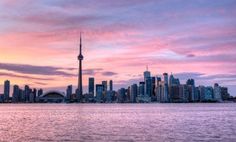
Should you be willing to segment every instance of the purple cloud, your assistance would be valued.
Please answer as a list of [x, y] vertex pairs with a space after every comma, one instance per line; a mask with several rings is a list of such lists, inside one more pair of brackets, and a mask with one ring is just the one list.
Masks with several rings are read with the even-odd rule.
[[102, 70], [104, 69], [101, 68], [96, 68], [92, 69], [84, 69], [83, 72], [84, 75], [95, 75]]
[[117, 73], [109, 71], [102, 72], [102, 75], [105, 76], [112, 76], [117, 75]]
[[27, 74], [44, 75], [55, 75], [71, 77], [75, 76], [75, 74], [69, 73], [60, 70], [65, 70], [69, 69], [70, 70], [71, 68], [54, 67], [50, 66], [38, 66], [32, 65], [20, 64], [4, 63], [0, 63], [0, 69], [3, 70], [11, 71], [19, 73]]
[[24, 75], [18, 75], [11, 73], [6, 73], [0, 72], [0, 76], [14, 77], [19, 78], [26, 79], [39, 80], [46, 81], [55, 80], [52, 78], [47, 78], [49, 77], [46, 78], [32, 77]]

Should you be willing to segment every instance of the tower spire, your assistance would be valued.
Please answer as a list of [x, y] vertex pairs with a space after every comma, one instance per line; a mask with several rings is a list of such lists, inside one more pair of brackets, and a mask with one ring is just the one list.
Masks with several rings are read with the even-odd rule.
[[82, 101], [83, 90], [82, 85], [82, 61], [84, 57], [83, 58], [82, 51], [82, 37], [80, 32], [80, 43], [78, 59], [79, 63], [78, 72], [78, 82], [77, 95], [77, 99], [79, 102]]
[[82, 35], [80, 31], [80, 48], [79, 53], [81, 56], [82, 52]]

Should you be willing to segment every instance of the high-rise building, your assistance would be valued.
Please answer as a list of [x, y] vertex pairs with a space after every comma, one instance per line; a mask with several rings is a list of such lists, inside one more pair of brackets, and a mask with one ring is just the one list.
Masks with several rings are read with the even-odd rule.
[[205, 101], [212, 101], [213, 99], [213, 88], [210, 86], [206, 87], [205, 88]]
[[152, 93], [151, 94], [152, 98], [154, 98], [156, 94], [155, 92], [156, 84], [156, 78], [154, 77], [152, 77]]
[[139, 82], [139, 86], [138, 93], [139, 96], [144, 96], [144, 94], [145, 82]]
[[169, 88], [170, 102], [183, 102], [183, 101], [180, 94], [180, 85], [170, 85]]
[[79, 55], [78, 54], [79, 66], [78, 77], [78, 81], [77, 96], [77, 101], [80, 101], [78, 102], [82, 101], [81, 98], [82, 100], [83, 92], [82, 77], [82, 61], [84, 58], [82, 54], [82, 38], [80, 34], [80, 40]]
[[12, 102], [16, 103], [20, 100], [18, 100], [19, 94], [19, 86], [18, 85], [14, 85], [13, 87], [13, 91]]
[[161, 95], [160, 97], [161, 93], [160, 89], [161, 91], [160, 87], [161, 81], [161, 77], [156, 76], [158, 77], [156, 77], [156, 82], [155, 93], [157, 100], [157, 102], [160, 102], [160, 99]]
[[130, 101], [131, 103], [135, 103], [136, 102], [136, 98], [138, 94], [138, 88], [137, 84], [133, 84], [132, 86], [131, 84], [130, 91]]
[[[150, 85], [146, 82], [149, 81], [150, 81], [151, 76], [151, 72], [149, 71], [148, 70], [148, 66], [147, 69], [143, 74], [144, 78], [145, 85], [144, 88], [144, 95], [147, 95], [152, 96], [148, 93], [151, 93], [146, 91], [150, 91], [147, 89], [151, 89], [149, 88], [151, 87], [147, 86], [147, 84]], [[148, 88], [146, 87], [150, 87]], [[151, 85], [152, 85], [152, 84], [151, 83]]]
[[181, 101], [182, 102], [186, 102], [184, 103], [189, 102], [189, 98], [188, 95], [189, 97], [188, 90], [188, 86], [186, 85], [181, 85], [183, 84], [179, 85], [179, 97]]
[[207, 87], [203, 86], [199, 86], [198, 88], [200, 96], [200, 100], [201, 102], [212, 101], [214, 99], [213, 96], [213, 88], [210, 86]]
[[193, 102], [198, 99], [194, 99], [196, 98], [196, 90], [195, 86], [191, 85], [187, 85], [188, 89], [188, 94], [189, 94], [188, 98], [190, 102]]
[[172, 73], [171, 74], [169, 78], [169, 86], [176, 85], [180, 85], [180, 83], [179, 79], [174, 77]]
[[195, 86], [195, 82], [194, 79], [188, 79], [186, 82], [187, 85], [191, 85]]
[[22, 89], [19, 89], [19, 94], [18, 98], [19, 102], [25, 102], [21, 99], [23, 98], [24, 92]]
[[168, 91], [169, 93], [168, 89], [169, 91], [168, 86], [168, 74], [167, 73], [163, 73], [164, 82], [163, 87], [163, 98], [162, 98], [164, 102], [169, 102], [169, 94]]
[[222, 100], [228, 100], [230, 98], [230, 94], [228, 92], [228, 88], [226, 87], [221, 87], [221, 92]]
[[114, 91], [107, 91], [106, 96], [106, 103], [112, 103], [113, 100], [112, 100], [114, 93]]
[[144, 73], [144, 80], [145, 82], [146, 78], [151, 77], [151, 73], [152, 72], [148, 71], [148, 67], [147, 69]]
[[[161, 81], [159, 84], [160, 100], [160, 102], [165, 103], [163, 102], [167, 102], [167, 95], [164, 93], [166, 93], [165, 89], [165, 85], [164, 81]], [[167, 87], [167, 89], [168, 89], [168, 88]], [[157, 97], [157, 99], [158, 99], [158, 98]]]
[[103, 97], [104, 87], [102, 84], [96, 84], [96, 101], [97, 103], [101, 103], [103, 101]]
[[29, 95], [29, 101], [30, 103], [34, 103], [35, 101], [34, 91], [32, 91]]
[[189, 93], [190, 96], [189, 97], [190, 100], [188, 101], [195, 102], [193, 101], [198, 101], [199, 100], [199, 96], [198, 98], [195, 85], [195, 83], [194, 79], [189, 79], [186, 81], [186, 85], [188, 85], [190, 95]]
[[37, 91], [35, 87], [32, 92], [31, 90], [31, 92], [29, 98], [29, 102], [32, 103], [34, 103], [36, 101], [36, 97]]
[[41, 96], [43, 93], [43, 89], [39, 89], [38, 92], [38, 96]]
[[131, 87], [129, 86], [125, 91], [125, 101], [123, 102], [130, 102], [131, 98], [131, 93], [130, 95], [131, 91]]
[[27, 85], [25, 85], [24, 94], [25, 98], [25, 102], [29, 102], [29, 98], [31, 91], [30, 87]]
[[113, 91], [113, 81], [111, 79], [109, 82], [109, 90], [112, 91]]
[[[174, 77], [172, 73], [171, 74], [169, 78], [168, 90], [169, 100], [171, 102], [175, 101], [173, 102], [178, 102], [180, 101], [179, 96], [179, 92], [177, 90], [179, 89], [178, 85], [179, 87], [180, 83], [179, 79]], [[172, 90], [173, 89], [175, 90]]]
[[106, 93], [107, 90], [107, 85], [108, 87], [107, 82], [108, 81], [102, 81], [102, 85], [104, 86], [104, 90]]
[[70, 86], [67, 86], [66, 93], [66, 98], [67, 102], [71, 102], [70, 101], [72, 98], [72, 88], [73, 90], [72, 85], [68, 85]]
[[168, 73], [163, 73], [163, 77], [164, 83], [168, 85]]
[[0, 94], [0, 103], [3, 103], [4, 101], [4, 94]]
[[222, 100], [221, 92], [221, 88], [218, 83], [215, 83], [214, 86], [214, 99], [219, 102], [223, 101]]
[[118, 93], [118, 102], [120, 103], [124, 103], [125, 102], [125, 98], [126, 90], [125, 88], [120, 88], [117, 93]]
[[205, 101], [205, 91], [206, 93], [205, 89], [206, 91], [205, 86], [202, 86], [202, 85], [198, 87], [200, 98], [201, 103], [202, 102]]
[[4, 102], [8, 102], [9, 101], [10, 87], [10, 81], [8, 80], [7, 79], [4, 83], [4, 97], [3, 95]]
[[172, 86], [174, 82], [174, 76], [172, 74], [172, 72], [169, 78], [169, 86]]
[[151, 97], [153, 91], [152, 88], [152, 77], [146, 77], [145, 80], [145, 96], [147, 97]]
[[161, 102], [161, 89], [162, 91], [161, 86], [161, 77], [157, 77], [156, 80], [157, 80], [156, 83], [155, 92], [156, 96], [156, 100], [157, 102]]
[[88, 88], [89, 92], [87, 93], [94, 95], [94, 87], [95, 79], [92, 77], [89, 78], [89, 83]]

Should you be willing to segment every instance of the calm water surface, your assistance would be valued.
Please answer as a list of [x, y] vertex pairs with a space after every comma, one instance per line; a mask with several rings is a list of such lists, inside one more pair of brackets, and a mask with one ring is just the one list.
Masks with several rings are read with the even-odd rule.
[[183, 141], [187, 142], [194, 141], [213, 141], [236, 142], [236, 104], [0, 104], [0, 141], [33, 141], [31, 142], [40, 141], [111, 141]]

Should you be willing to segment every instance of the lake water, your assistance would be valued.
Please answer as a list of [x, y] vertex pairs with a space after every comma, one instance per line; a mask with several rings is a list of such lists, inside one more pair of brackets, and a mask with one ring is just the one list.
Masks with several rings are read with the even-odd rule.
[[15, 141], [19, 142], [24, 141], [94, 141], [152, 141], [158, 142], [167, 141], [183, 141], [187, 142], [196, 141], [218, 141], [231, 142], [236, 141], [236, 103], [222, 104], [217, 104], [0, 104], [0, 141]]

